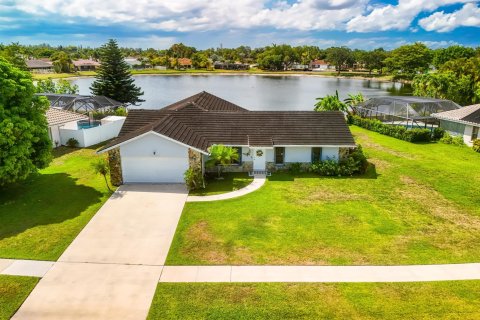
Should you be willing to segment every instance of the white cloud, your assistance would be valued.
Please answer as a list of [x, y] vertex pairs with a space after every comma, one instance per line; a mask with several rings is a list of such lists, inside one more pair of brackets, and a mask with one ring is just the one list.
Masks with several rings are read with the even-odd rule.
[[419, 25], [423, 28], [428, 31], [447, 32], [451, 31], [461, 26], [473, 26], [480, 27], [480, 7], [473, 3], [468, 3], [463, 6], [460, 10], [450, 13], [444, 13], [443, 11], [437, 12], [427, 17], [420, 20]]
[[367, 14], [358, 16], [347, 22], [347, 32], [371, 32], [393, 30], [405, 30], [409, 28], [412, 22], [417, 15], [422, 12], [432, 12], [440, 7], [456, 3], [470, 2], [470, 0], [427, 0], [423, 1], [413, 0], [399, 0], [398, 5], [384, 5], [375, 7], [371, 7]]
[[217, 0], [47, 0], [0, 0], [0, 17], [14, 17], [15, 21], [7, 22], [0, 20], [0, 25], [28, 23], [19, 20], [26, 16], [34, 21], [61, 21], [65, 24], [84, 24], [103, 26], [116, 26], [121, 25], [132, 30], [177, 32], [190, 33], [214, 30], [224, 32], [231, 30], [283, 30], [305, 32], [302, 37], [308, 37], [310, 31], [338, 30], [352, 32], [373, 32], [393, 30], [408, 30], [416, 32], [418, 26], [411, 23], [422, 11], [434, 14], [419, 21], [425, 30], [448, 31], [457, 26], [479, 26], [479, 8], [472, 3], [465, 5], [463, 9], [448, 15], [443, 12], [432, 13], [443, 6], [459, 3], [473, 2], [469, 0], [399, 0], [398, 5], [384, 4], [371, 4], [372, 0]]
[[275, 1], [272, 6], [268, 0], [239, 0], [235, 1], [227, 0], [192, 0], [188, 1], [168, 0], [139, 0], [135, 1], [127, 0], [47, 0], [17, 0], [14, 5], [16, 9], [38, 17], [47, 17], [53, 14], [68, 18], [88, 19], [89, 22], [95, 21], [96, 24], [103, 25], [118, 23], [130, 23], [136, 27], [169, 31], [179, 31], [183, 32], [192, 31], [217, 30], [227, 28], [244, 29], [256, 27], [271, 27], [279, 29], [310, 30], [324, 30], [343, 29], [346, 22], [354, 17], [364, 10], [369, 0], [298, 0], [292, 3], [284, 1]]

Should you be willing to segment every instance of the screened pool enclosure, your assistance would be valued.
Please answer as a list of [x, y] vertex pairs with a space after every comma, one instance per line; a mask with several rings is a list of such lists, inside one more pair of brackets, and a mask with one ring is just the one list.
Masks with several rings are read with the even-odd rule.
[[103, 112], [123, 106], [123, 104], [119, 102], [104, 96], [92, 96], [72, 94], [62, 94], [44, 93], [39, 94], [46, 97], [50, 102], [51, 107], [58, 108], [65, 110], [86, 114], [90, 112]]
[[373, 97], [366, 101], [352, 108], [354, 113], [365, 118], [377, 119], [385, 123], [404, 126], [408, 128], [433, 128], [438, 126], [439, 121], [431, 116], [434, 113], [458, 109], [461, 107], [450, 100], [435, 99], [431, 98], [408, 96], [380, 96], [378, 97]]

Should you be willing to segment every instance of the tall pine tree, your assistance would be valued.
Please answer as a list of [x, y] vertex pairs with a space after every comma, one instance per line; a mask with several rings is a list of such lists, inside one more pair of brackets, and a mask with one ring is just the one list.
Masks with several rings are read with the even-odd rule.
[[96, 79], [92, 84], [90, 88], [92, 94], [105, 96], [123, 103], [130, 104], [136, 104], [144, 101], [139, 98], [144, 94], [139, 87], [135, 86], [134, 81], [130, 72], [128, 64], [124, 60], [124, 58], [117, 44], [116, 40], [110, 39], [107, 44], [103, 45], [100, 50], [100, 57], [101, 65], [97, 71]]

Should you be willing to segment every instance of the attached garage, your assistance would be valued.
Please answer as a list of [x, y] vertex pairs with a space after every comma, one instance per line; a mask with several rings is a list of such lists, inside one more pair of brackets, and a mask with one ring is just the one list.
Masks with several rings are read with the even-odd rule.
[[123, 181], [125, 183], [184, 183], [183, 175], [188, 168], [188, 147], [182, 145], [152, 132], [151, 132], [121, 146], [120, 150]]

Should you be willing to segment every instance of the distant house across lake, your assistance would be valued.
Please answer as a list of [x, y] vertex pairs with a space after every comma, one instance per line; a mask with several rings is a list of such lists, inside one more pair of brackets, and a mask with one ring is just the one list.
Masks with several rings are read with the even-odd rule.
[[74, 59], [73, 64], [75, 68], [75, 71], [95, 71], [100, 65], [100, 63], [94, 60], [88, 59], [78, 59], [80, 60], [75, 60]]
[[312, 61], [309, 63], [310, 70], [315, 71], [326, 71], [331, 70], [336, 68], [324, 60], [320, 60], [316, 59]]
[[50, 60], [46, 59], [31, 59], [25, 61], [28, 68], [30, 72], [35, 73], [53, 73], [54, 71], [53, 63]]

